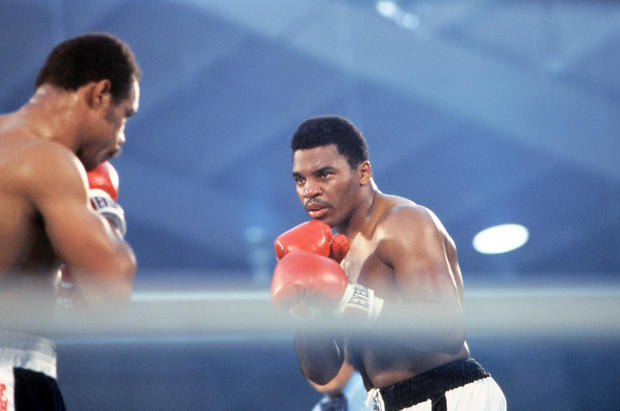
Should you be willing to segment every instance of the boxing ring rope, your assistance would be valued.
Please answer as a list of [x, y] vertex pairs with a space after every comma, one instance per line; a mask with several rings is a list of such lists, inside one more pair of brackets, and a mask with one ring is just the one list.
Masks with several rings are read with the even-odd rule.
[[[55, 326], [59, 335], [114, 338], [131, 337], [135, 338], [190, 337], [220, 336], [258, 338], [263, 337], [291, 336], [299, 323], [287, 313], [275, 309], [270, 303], [268, 289], [202, 289], [167, 291], [161, 287], [153, 289], [144, 288], [135, 291], [130, 305], [113, 319], [102, 325], [83, 320], [72, 314], [58, 316]], [[620, 337], [620, 285], [608, 286], [512, 287], [471, 287], [465, 291], [465, 315], [468, 334], [485, 335], [502, 337], [535, 336], [553, 337], [590, 336]], [[433, 312], [428, 312], [425, 317], [429, 320], [424, 324], [419, 324], [420, 330], [434, 329]], [[342, 323], [328, 322], [321, 327], [327, 329], [341, 327]], [[399, 321], [391, 325], [396, 330], [402, 329], [403, 323]]]

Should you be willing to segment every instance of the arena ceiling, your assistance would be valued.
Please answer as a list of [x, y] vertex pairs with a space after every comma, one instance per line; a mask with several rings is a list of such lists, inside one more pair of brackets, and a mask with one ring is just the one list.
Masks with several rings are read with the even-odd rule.
[[[312, 115], [334, 113], [348, 117], [360, 127], [369, 143], [375, 179], [384, 192], [406, 196], [436, 212], [456, 241], [465, 278], [507, 280], [616, 278], [620, 262], [620, 3], [600, 0], [541, 1], [417, 1], [273, 0], [153, 1], [109, 0], [100, 2], [27, 0], [0, 2], [0, 88], [0, 111], [16, 110], [32, 93], [35, 74], [53, 45], [66, 38], [89, 31], [107, 31], [123, 38], [133, 47], [143, 71], [140, 112], [128, 123], [126, 151], [114, 162], [121, 177], [120, 199], [129, 220], [128, 238], [138, 254], [141, 279], [157, 273], [190, 273], [267, 281], [273, 261], [271, 243], [277, 234], [307, 218], [296, 198], [291, 177], [290, 137], [299, 123]], [[509, 254], [484, 255], [472, 250], [472, 236], [485, 227], [515, 221], [530, 229], [530, 242]]]

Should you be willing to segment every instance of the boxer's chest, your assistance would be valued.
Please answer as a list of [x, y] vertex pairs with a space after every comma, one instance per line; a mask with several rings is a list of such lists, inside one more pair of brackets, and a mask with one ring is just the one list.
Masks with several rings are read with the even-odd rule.
[[382, 290], [386, 291], [394, 288], [394, 274], [392, 268], [379, 259], [377, 251], [377, 241], [370, 239], [354, 239], [351, 243], [351, 247], [346, 257], [341, 264], [351, 283], [358, 283], [366, 286], [372, 288], [377, 291]]

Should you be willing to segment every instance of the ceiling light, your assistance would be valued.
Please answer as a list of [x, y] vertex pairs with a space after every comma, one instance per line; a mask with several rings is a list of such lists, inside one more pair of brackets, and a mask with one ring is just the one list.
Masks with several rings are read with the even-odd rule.
[[476, 234], [473, 239], [473, 247], [479, 252], [485, 254], [494, 254], [505, 253], [516, 249], [522, 246], [528, 241], [529, 235], [527, 228], [518, 224], [502, 224], [485, 229]]
[[379, 13], [385, 17], [390, 18], [394, 17], [398, 12], [399, 10], [398, 6], [393, 2], [391, 1], [381, 0], [376, 3], [376, 8]]

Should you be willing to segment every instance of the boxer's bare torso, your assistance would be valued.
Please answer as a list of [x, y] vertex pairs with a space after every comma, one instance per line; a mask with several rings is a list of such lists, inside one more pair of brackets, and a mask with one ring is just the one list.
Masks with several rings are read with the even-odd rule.
[[50, 321], [54, 306], [54, 278], [59, 262], [46, 233], [43, 218], [34, 206], [30, 195], [37, 189], [33, 185], [32, 169], [28, 166], [34, 159], [29, 158], [41, 150], [36, 146], [42, 144], [47, 145], [51, 144], [31, 135], [26, 127], [15, 114], [0, 116], [0, 285], [0, 310], [3, 314], [2, 322], [11, 322], [4, 327], [17, 328], [24, 326], [37, 328]]
[[[351, 248], [341, 265], [347, 273], [350, 282], [362, 284], [375, 290], [376, 294], [393, 306], [398, 304], [434, 301], [443, 301], [454, 305], [456, 310], [462, 309], [463, 284], [456, 256], [456, 250], [453, 242], [439, 221], [429, 211], [402, 197], [390, 196], [376, 191], [371, 209], [363, 227], [357, 232], [349, 234]], [[466, 342], [455, 339], [456, 348], [452, 348], [452, 353], [419, 350], [407, 341], [406, 332], [397, 339], [383, 338], [374, 341], [351, 336], [347, 345], [348, 354], [356, 368], [361, 371], [367, 387], [383, 387], [414, 376], [428, 370], [457, 359], [470, 357]], [[414, 329], [416, 324], [403, 323], [401, 327]], [[433, 244], [422, 245], [422, 242], [440, 242], [440, 247]], [[409, 244], [411, 250], [403, 250], [402, 244]], [[437, 255], [427, 255], [426, 248], [430, 249]], [[429, 261], [418, 264], [421, 259]], [[418, 225], [412, 231], [408, 228]]]
[[127, 98], [116, 103], [111, 100], [108, 79], [85, 84], [76, 91], [69, 91], [46, 85], [41, 86], [30, 100], [17, 111], [0, 116], [0, 314], [0, 327], [35, 332], [45, 328], [53, 314], [55, 301], [55, 277], [61, 261], [70, 269], [77, 288], [91, 307], [104, 308], [121, 306], [129, 300], [135, 268], [135, 257], [131, 248], [110, 226], [109, 222], [89, 206], [85, 164], [95, 166], [117, 154], [125, 140], [124, 123], [137, 110], [139, 90], [136, 80]]

